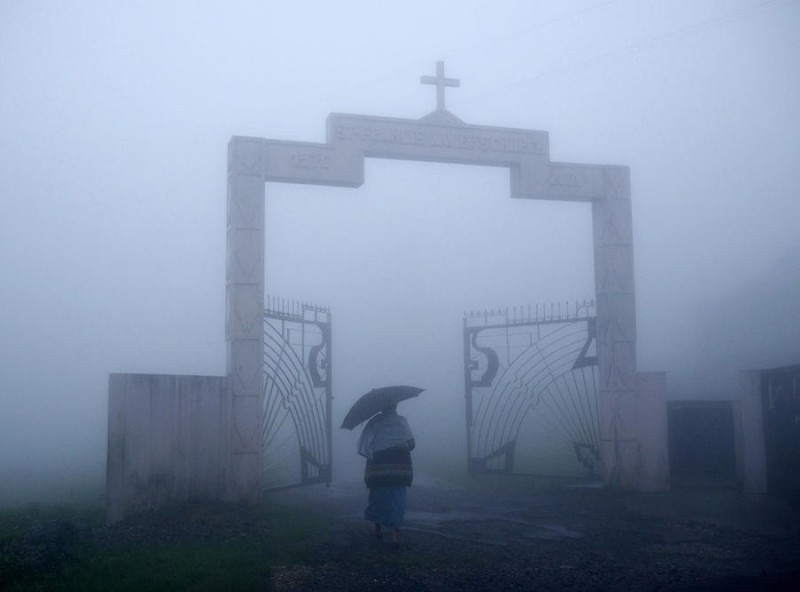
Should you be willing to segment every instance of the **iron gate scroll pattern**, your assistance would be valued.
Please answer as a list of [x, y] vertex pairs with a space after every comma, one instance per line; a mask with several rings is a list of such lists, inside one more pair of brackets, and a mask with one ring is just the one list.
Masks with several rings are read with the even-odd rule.
[[331, 318], [329, 308], [268, 297], [264, 317], [264, 352], [265, 364], [263, 430], [263, 456], [264, 460], [262, 481], [264, 490], [320, 483], [330, 483], [332, 454], [331, 391]]
[[595, 475], [599, 459], [600, 426], [597, 402], [598, 380], [597, 373], [595, 308], [593, 301], [570, 305], [565, 303], [517, 309], [469, 313], [464, 316], [464, 347], [468, 466], [470, 473], [545, 474], [580, 477]]

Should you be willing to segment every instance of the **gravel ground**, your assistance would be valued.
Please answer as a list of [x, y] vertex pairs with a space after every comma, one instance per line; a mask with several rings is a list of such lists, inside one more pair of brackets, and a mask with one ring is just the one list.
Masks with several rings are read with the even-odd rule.
[[[269, 494], [268, 499], [293, 506], [324, 519], [330, 526], [330, 535], [314, 547], [312, 559], [302, 564], [276, 565], [265, 556], [265, 566], [271, 574], [266, 590], [287, 591], [500, 591], [511, 590], [562, 591], [742, 591], [800, 590], [800, 509], [770, 497], [749, 497], [733, 491], [680, 491], [667, 494], [621, 494], [594, 488], [564, 488], [522, 493], [452, 489], [417, 483], [409, 491], [406, 520], [399, 551], [371, 537], [371, 525], [361, 518], [367, 492], [360, 483], [354, 484], [304, 488]], [[101, 549], [188, 541], [221, 542], [233, 540], [256, 541], [269, 537], [248, 507], [225, 505], [193, 505], [133, 518], [88, 534]], [[58, 535], [64, 529], [49, 528]]]
[[430, 487], [412, 487], [409, 493], [406, 527], [403, 531], [400, 551], [370, 539], [370, 525], [360, 518], [366, 493], [362, 487], [303, 490], [275, 497], [325, 513], [332, 521], [332, 539], [320, 549], [316, 564], [277, 568], [272, 583], [277, 591], [328, 590], [464, 591], [471, 590], [633, 590], [638, 591], [697, 590], [728, 591], [800, 590], [800, 512], [769, 497], [752, 498], [732, 491], [689, 491], [660, 495], [616, 494], [600, 489], [564, 489], [530, 495], [467, 492]]

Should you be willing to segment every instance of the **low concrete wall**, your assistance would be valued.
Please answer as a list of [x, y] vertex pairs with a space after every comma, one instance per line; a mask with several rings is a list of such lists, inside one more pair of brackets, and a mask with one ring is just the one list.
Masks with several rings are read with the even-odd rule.
[[767, 493], [766, 453], [763, 410], [761, 396], [761, 371], [741, 371], [740, 378], [742, 391], [739, 402], [740, 416], [740, 437], [737, 443], [740, 469], [742, 474], [743, 488], [746, 493]]
[[109, 378], [108, 453], [107, 466], [107, 520], [112, 523], [134, 513], [154, 509], [170, 503], [197, 500], [223, 500], [225, 495], [228, 460], [227, 381], [225, 377], [134, 374], [112, 374]]

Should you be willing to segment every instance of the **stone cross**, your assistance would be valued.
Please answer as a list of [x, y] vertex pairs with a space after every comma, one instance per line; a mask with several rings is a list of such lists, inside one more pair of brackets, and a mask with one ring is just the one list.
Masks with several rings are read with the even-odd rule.
[[441, 111], [445, 110], [445, 100], [444, 95], [445, 87], [460, 87], [460, 80], [451, 78], [446, 78], [444, 74], [444, 61], [437, 61], [436, 68], [436, 76], [421, 76], [421, 84], [431, 84], [436, 86], [437, 90], [437, 111]]

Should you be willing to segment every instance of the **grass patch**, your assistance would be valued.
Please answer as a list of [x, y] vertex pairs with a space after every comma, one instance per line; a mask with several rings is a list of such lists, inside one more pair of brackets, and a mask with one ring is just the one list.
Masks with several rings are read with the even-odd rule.
[[[32, 507], [0, 514], [0, 590], [12, 592], [50, 591], [115, 592], [179, 591], [206, 592], [221, 590], [250, 591], [268, 589], [272, 566], [311, 563], [314, 559], [316, 550], [329, 534], [327, 522], [300, 509], [274, 505], [262, 505], [230, 513], [236, 520], [229, 520], [224, 506], [206, 508], [199, 506], [175, 510], [180, 513], [175, 522], [187, 521], [206, 526], [211, 534], [223, 532], [222, 540], [206, 541], [199, 537], [185, 537], [181, 540], [149, 543], [134, 540], [104, 548], [98, 547], [88, 533], [103, 526], [104, 514], [102, 508]], [[26, 571], [13, 564], [13, 557], [2, 552], [13, 541], [22, 539], [29, 528], [51, 520], [81, 520], [87, 527], [71, 559], [48, 572]], [[135, 520], [130, 528], [137, 528]]]
[[82, 552], [76, 561], [54, 573], [32, 575], [24, 578], [7, 588], [11, 592], [43, 591], [54, 592], [82, 591], [87, 592], [145, 592], [190, 590], [199, 592], [223, 590], [263, 590], [269, 573], [265, 559], [259, 552], [258, 546], [241, 542], [217, 544], [184, 544], [128, 550], [118, 550], [96, 553]]

